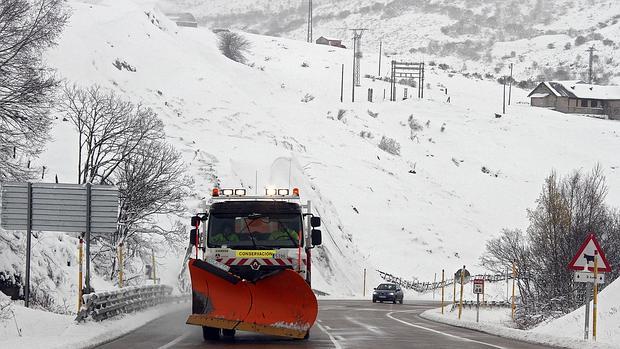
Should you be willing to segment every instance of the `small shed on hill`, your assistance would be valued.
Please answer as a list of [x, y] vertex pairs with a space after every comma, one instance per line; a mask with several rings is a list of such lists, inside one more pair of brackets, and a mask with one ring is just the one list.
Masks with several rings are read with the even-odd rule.
[[604, 115], [611, 119], [620, 120], [620, 86], [607, 86], [587, 84], [582, 81], [549, 81], [542, 82], [527, 96], [531, 98], [531, 106], [550, 108], [565, 113]]
[[198, 27], [198, 24], [196, 19], [194, 15], [190, 13], [167, 13], [166, 16], [176, 23], [177, 26], [182, 27]]
[[342, 48], [347, 48], [342, 44], [342, 40], [336, 39], [331, 39], [321, 36], [316, 40], [316, 44], [319, 44], [332, 46]]

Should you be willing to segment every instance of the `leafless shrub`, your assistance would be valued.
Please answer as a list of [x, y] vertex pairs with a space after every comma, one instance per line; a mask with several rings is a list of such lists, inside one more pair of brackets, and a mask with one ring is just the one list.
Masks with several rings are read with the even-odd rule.
[[360, 137], [364, 138], [368, 138], [370, 139], [374, 138], [373, 134], [369, 131], [365, 131], [364, 130], [360, 131]]
[[399, 156], [400, 154], [400, 149], [401, 147], [399, 143], [394, 139], [383, 136], [380, 142], [378, 147], [382, 150], [393, 155], [395, 155]]
[[243, 36], [237, 33], [231, 32], [220, 32], [218, 35], [219, 40], [218, 47], [222, 54], [232, 60], [241, 63], [245, 63], [246, 59], [245, 55], [249, 50], [251, 46], [250, 42]]
[[308, 93], [307, 92], [301, 100], [301, 102], [307, 103], [313, 100], [314, 100], [315, 97], [312, 95]]
[[340, 109], [338, 110], [337, 119], [340, 120], [346, 115], [346, 110], [344, 109]]
[[380, 115], [379, 114], [378, 112], [372, 112], [371, 110], [367, 110], [368, 115], [374, 118], [376, 118]]

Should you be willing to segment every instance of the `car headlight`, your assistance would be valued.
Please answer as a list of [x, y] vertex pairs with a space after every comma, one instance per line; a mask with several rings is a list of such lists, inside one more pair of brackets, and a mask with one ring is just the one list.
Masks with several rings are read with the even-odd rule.
[[394, 292], [389, 292], [389, 295], [392, 296], [394, 295]]
[[374, 296], [375, 295], [379, 293], [376, 291], [373, 292]]

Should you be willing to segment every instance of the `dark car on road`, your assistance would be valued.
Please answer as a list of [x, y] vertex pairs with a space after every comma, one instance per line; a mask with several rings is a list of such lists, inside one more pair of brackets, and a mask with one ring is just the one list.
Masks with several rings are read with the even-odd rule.
[[403, 293], [401, 288], [399, 285], [391, 283], [383, 283], [376, 287], [374, 290], [372, 299], [373, 303], [386, 301], [390, 301], [394, 303], [400, 302], [398, 303], [403, 304]]

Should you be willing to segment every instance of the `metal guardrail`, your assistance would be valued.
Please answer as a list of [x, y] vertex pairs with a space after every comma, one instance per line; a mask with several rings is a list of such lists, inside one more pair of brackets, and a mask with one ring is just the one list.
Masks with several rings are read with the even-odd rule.
[[83, 295], [83, 305], [79, 312], [75, 320], [78, 322], [83, 321], [89, 317], [96, 321], [104, 320], [121, 314], [128, 313], [156, 305], [172, 301], [179, 298], [171, 295], [173, 288], [167, 285], [148, 285], [144, 286], [127, 287], [118, 290], [87, 294]]

